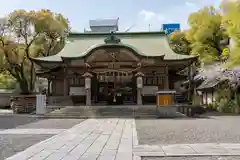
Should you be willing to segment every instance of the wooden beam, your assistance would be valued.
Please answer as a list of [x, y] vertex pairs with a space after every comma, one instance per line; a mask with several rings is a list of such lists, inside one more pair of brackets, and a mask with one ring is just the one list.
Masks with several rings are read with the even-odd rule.
[[47, 91], [47, 95], [50, 95], [50, 84], [51, 82], [49, 78], [48, 81], [47, 88], [48, 86]]
[[64, 87], [63, 85], [64, 89], [64, 96], [68, 96], [68, 78], [66, 77], [68, 77], [67, 73], [68, 75], [67, 68], [68, 67], [64, 67], [64, 76], [63, 74], [64, 78]]
[[164, 85], [164, 89], [167, 90], [169, 89], [169, 78], [168, 71], [168, 67], [166, 64], [165, 69], [165, 79], [164, 77], [165, 80]]

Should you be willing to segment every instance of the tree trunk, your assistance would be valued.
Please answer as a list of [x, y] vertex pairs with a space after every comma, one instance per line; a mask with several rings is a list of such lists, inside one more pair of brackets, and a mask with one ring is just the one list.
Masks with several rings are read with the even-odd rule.
[[28, 81], [24, 79], [24, 80], [19, 81], [19, 85], [21, 90], [21, 94], [31, 94], [31, 91], [29, 90], [29, 86], [27, 82]]
[[32, 92], [34, 90], [35, 86], [35, 80], [34, 69], [34, 65], [32, 61], [30, 59], [31, 63], [30, 76], [30, 82], [29, 80], [30, 86], [30, 91]]

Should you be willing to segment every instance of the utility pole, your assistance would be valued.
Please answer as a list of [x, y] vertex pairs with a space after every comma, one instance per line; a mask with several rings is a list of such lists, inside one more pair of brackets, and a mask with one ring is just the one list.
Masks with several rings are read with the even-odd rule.
[[134, 24], [124, 31], [127, 32], [132, 29], [132, 28], [136, 26], [136, 23]]

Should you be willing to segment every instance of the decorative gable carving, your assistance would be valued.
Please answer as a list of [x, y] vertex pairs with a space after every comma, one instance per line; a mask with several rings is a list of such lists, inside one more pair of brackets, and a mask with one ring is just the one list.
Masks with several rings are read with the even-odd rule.
[[119, 44], [121, 41], [121, 39], [114, 35], [114, 33], [112, 30], [111, 35], [106, 38], [105, 38], [104, 42], [107, 44]]

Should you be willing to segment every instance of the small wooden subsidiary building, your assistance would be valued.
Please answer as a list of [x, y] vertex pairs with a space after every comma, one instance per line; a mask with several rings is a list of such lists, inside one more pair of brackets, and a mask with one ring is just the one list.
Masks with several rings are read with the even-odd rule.
[[56, 55], [52, 56], [35, 58], [34, 62], [42, 69], [37, 71], [38, 76], [47, 78], [49, 83], [48, 92], [48, 97], [56, 97], [71, 101], [75, 103], [84, 103], [87, 105], [104, 103], [107, 104], [139, 104], [156, 103], [156, 98], [155, 93], [160, 90], [174, 90], [174, 83], [179, 80], [179, 76], [177, 72], [191, 65], [197, 58], [193, 56], [181, 55], [174, 53], [169, 46], [167, 37], [164, 32], [152, 32], [112, 33], [71, 33], [68, 38], [68, 41], [63, 50]]

